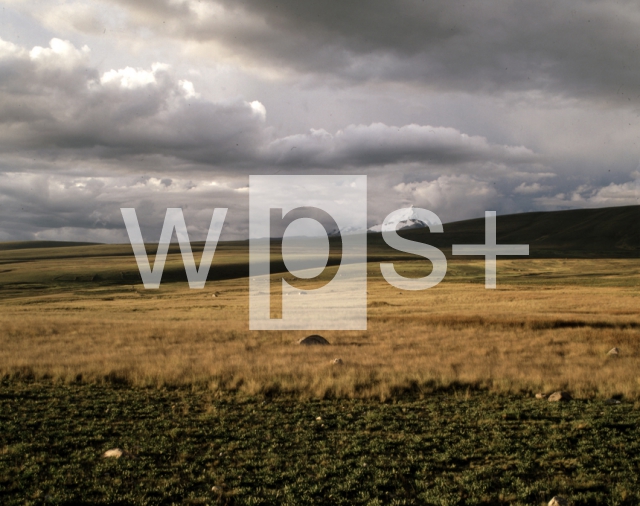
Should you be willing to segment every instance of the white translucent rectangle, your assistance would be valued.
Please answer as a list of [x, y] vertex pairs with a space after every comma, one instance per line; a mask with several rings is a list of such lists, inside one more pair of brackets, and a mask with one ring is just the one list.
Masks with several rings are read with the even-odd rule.
[[[274, 176], [251, 176], [249, 188], [250, 204], [250, 330], [366, 330], [367, 321], [366, 278], [366, 219], [367, 191], [366, 176], [341, 175], [337, 176], [301, 176], [278, 175]], [[282, 279], [282, 319], [271, 318], [270, 283], [270, 210], [280, 208], [283, 216], [299, 208], [313, 208], [328, 214], [336, 224], [342, 240], [342, 259], [336, 274], [326, 285], [313, 290], [299, 290]], [[306, 259], [313, 255], [318, 239], [300, 237], [295, 240], [301, 256]]]

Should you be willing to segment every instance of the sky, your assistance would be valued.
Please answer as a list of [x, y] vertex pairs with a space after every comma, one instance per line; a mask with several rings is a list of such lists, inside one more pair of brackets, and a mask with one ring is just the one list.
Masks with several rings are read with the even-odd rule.
[[391, 211], [412, 205], [432, 211], [445, 223], [477, 217], [492, 209], [499, 214], [640, 204], [640, 4], [635, 0], [495, 0], [475, 1], [443, 0], [304, 0], [8, 0], [0, 5], [0, 240], [54, 240], [128, 242], [120, 207], [135, 207], [145, 240], [158, 241], [167, 207], [182, 207], [192, 240], [205, 240], [214, 207], [229, 208], [221, 240], [248, 238], [249, 175], [367, 175], [369, 226], [380, 223]]

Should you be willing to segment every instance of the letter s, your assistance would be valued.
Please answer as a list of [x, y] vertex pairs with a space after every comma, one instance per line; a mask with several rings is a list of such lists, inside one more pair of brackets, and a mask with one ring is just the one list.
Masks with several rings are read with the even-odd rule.
[[[407, 278], [398, 274], [392, 263], [381, 263], [380, 267], [382, 275], [388, 283], [397, 288], [407, 290], [421, 290], [430, 288], [438, 284], [445, 276], [447, 269], [447, 262], [444, 254], [436, 247], [403, 238], [397, 234], [396, 227], [399, 217], [406, 216], [407, 209], [399, 209], [389, 214], [385, 219], [382, 226], [382, 237], [387, 244], [396, 250], [421, 256], [432, 262], [434, 268], [430, 274], [421, 278]], [[435, 213], [421, 208], [412, 208], [412, 216], [426, 223], [431, 233], [444, 233], [441, 221]]]

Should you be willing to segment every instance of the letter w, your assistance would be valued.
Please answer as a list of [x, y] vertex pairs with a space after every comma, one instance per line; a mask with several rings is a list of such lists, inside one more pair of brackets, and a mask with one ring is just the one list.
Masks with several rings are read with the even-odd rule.
[[150, 266], [135, 209], [131, 208], [120, 208], [144, 285], [145, 289], [155, 289], [159, 288], [166, 258], [174, 228], [178, 240], [190, 288], [195, 289], [204, 289], [207, 277], [227, 212], [227, 208], [215, 208], [202, 255], [199, 269], [196, 268], [195, 263], [182, 210], [181, 208], [171, 208], [167, 209], [154, 264], [153, 272]]

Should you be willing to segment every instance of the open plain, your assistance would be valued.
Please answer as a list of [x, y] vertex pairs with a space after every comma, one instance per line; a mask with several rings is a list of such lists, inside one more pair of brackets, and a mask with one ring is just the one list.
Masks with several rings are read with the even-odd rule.
[[[498, 289], [485, 290], [482, 259], [449, 259], [446, 280], [430, 290], [412, 292], [395, 289], [380, 276], [379, 259], [392, 258], [401, 275], [423, 276], [431, 264], [410, 255], [390, 257], [374, 240], [369, 249], [368, 330], [321, 332], [330, 346], [301, 346], [296, 343], [309, 332], [248, 331], [247, 243], [220, 243], [213, 262], [211, 279], [203, 290], [191, 290], [184, 280], [180, 254], [172, 248], [160, 290], [144, 290], [129, 246], [110, 245], [6, 244], [0, 254], [0, 501], [4, 504], [185, 504], [545, 504], [554, 495], [567, 495], [574, 504], [637, 504], [640, 401], [640, 263], [633, 255], [550, 256], [498, 260]], [[569, 391], [575, 400], [556, 404], [534, 398], [537, 392]], [[100, 456], [114, 446], [128, 453], [114, 461]], [[273, 287], [286, 275], [276, 260]], [[299, 285], [302, 291], [323, 281], [322, 277]], [[337, 267], [332, 260], [322, 276], [331, 276]], [[619, 355], [606, 354], [616, 346]]]

